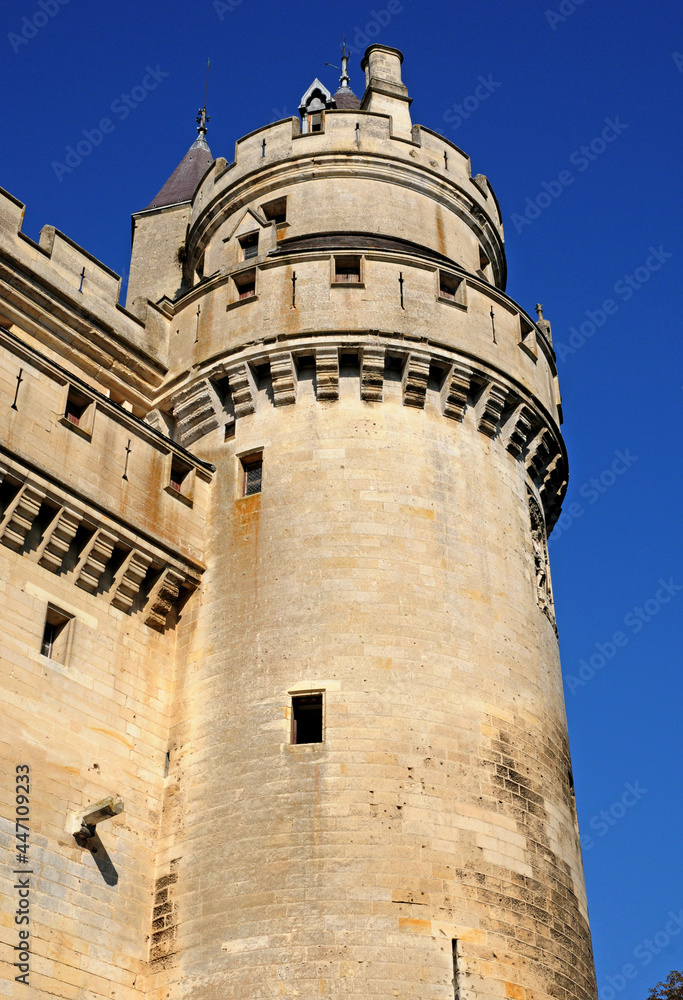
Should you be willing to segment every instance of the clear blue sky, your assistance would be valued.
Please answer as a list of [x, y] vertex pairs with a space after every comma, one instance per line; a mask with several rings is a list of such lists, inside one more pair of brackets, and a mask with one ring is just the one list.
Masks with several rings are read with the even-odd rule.
[[[196, 110], [202, 102], [205, 58], [212, 57], [209, 140], [213, 153], [232, 159], [235, 139], [266, 122], [295, 113], [302, 94], [316, 74], [333, 87], [338, 75], [324, 61], [338, 62], [341, 37], [360, 50], [372, 39], [401, 48], [416, 121], [442, 132], [471, 154], [473, 171], [489, 175], [504, 212], [509, 269], [508, 292], [530, 312], [539, 300], [552, 324], [558, 354], [571, 473], [564, 525], [552, 538], [551, 555], [565, 679], [568, 713], [598, 978], [602, 1000], [644, 998], [652, 984], [683, 963], [683, 930], [676, 934], [668, 912], [683, 915], [681, 664], [680, 632], [683, 604], [680, 521], [681, 323], [676, 291], [681, 279], [680, 138], [683, 98], [683, 24], [678, 4], [667, 3], [536, 0], [458, 4], [450, 0], [345, 0], [344, 4], [312, 5], [301, 0], [226, 0], [219, 15], [210, 0], [86, 3], [82, 0], [7, 0], [0, 15], [5, 114], [0, 125], [0, 183], [27, 204], [25, 231], [35, 239], [43, 224], [53, 224], [121, 274], [128, 270], [131, 212], [148, 204], [193, 141]], [[54, 167], [105, 117], [114, 127], [69, 174]], [[479, 76], [490, 81], [489, 95], [474, 108]], [[352, 86], [363, 93], [358, 57], [351, 64]], [[124, 117], [121, 94], [143, 97]], [[632, 966], [629, 981], [619, 979], [624, 965]], [[466, 120], [453, 109], [465, 101]]]

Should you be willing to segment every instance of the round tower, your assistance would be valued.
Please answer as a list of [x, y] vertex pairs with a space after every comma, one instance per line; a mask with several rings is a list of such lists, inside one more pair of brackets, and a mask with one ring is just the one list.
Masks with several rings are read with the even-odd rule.
[[595, 998], [595, 985], [546, 542], [565, 493], [567, 470], [556, 368], [548, 322], [533, 319], [505, 293], [506, 264], [500, 208], [486, 176], [472, 177], [468, 155], [429, 129], [413, 125], [398, 50], [373, 44], [364, 56], [365, 91], [361, 101], [350, 91], [345, 63], [339, 97], [316, 82], [302, 99], [302, 120], [279, 121], [239, 139], [234, 161], [215, 160], [192, 197], [180, 262], [185, 269], [181, 292], [159, 303], [172, 320], [169, 379], [158, 404], [183, 444], [214, 465], [203, 588], [184, 608], [179, 624], [176, 696], [152, 960], [157, 996], [197, 1000], [336, 997], [444, 1000]]

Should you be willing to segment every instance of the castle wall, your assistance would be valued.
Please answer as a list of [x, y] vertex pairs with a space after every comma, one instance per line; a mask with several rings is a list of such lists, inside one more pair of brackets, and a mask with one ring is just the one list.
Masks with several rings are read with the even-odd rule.
[[[575, 825], [556, 634], [537, 600], [525, 475], [509, 453], [479, 431], [471, 407], [460, 424], [443, 418], [437, 391], [429, 389], [424, 410], [403, 405], [401, 381], [384, 381], [384, 402], [361, 401], [358, 376], [341, 368], [339, 401], [316, 401], [313, 378], [300, 377], [296, 405], [273, 407], [263, 386], [253, 415], [238, 422], [235, 440], [221, 445], [216, 432], [201, 445], [218, 465], [208, 544], [213, 556], [194, 637], [181, 631], [172, 779], [177, 789], [173, 817], [164, 825], [166, 862], [176, 861], [174, 956], [162, 982], [178, 982], [171, 995], [197, 998], [290, 995], [453, 997], [453, 940], [463, 996], [591, 996], [591, 963], [578, 836]], [[325, 744], [291, 746], [291, 695], [306, 690], [325, 691]], [[263, 493], [242, 499], [238, 455], [263, 449]]]

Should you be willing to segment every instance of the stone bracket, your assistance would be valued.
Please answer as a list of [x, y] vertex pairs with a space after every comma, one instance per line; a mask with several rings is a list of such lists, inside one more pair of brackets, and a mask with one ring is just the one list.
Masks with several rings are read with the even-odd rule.
[[424, 408], [429, 377], [430, 363], [430, 355], [411, 351], [406, 360], [402, 385], [404, 405], [420, 408]]
[[78, 514], [65, 508], [61, 508], [49, 526], [39, 552], [39, 564], [54, 573], [58, 573], [80, 526], [82, 518]]
[[91, 593], [96, 591], [101, 577], [116, 545], [116, 537], [103, 530], [98, 530], [89, 544], [84, 559], [82, 559], [77, 571], [76, 585]]
[[494, 383], [489, 383], [482, 393], [475, 407], [478, 429], [483, 433], [492, 438], [495, 436], [508, 393], [507, 389]]
[[132, 612], [133, 606], [152, 561], [150, 557], [134, 549], [127, 557], [118, 573], [114, 584], [115, 588], [111, 601], [112, 605], [125, 612]]
[[152, 589], [145, 606], [144, 615], [145, 624], [157, 631], [163, 632], [169, 624], [169, 616], [180, 594], [180, 590], [183, 583], [183, 577], [171, 569], [166, 569]]
[[368, 401], [382, 402], [383, 398], [383, 389], [385, 362], [385, 347], [368, 346], [363, 348], [362, 353], [361, 378], [361, 398]]
[[172, 413], [177, 422], [178, 439], [180, 444], [187, 447], [199, 438], [213, 430], [219, 426], [219, 421], [216, 411], [215, 394], [207, 379], [195, 383], [175, 396], [172, 401]]
[[243, 362], [227, 369], [228, 380], [233, 400], [236, 419], [255, 412], [256, 406], [256, 389], [251, 369], [247, 363]]
[[0, 524], [0, 539], [4, 545], [16, 551], [21, 549], [45, 498], [45, 493], [30, 485], [25, 485], [14, 499], [7, 513]]
[[451, 369], [444, 382], [441, 394], [442, 411], [445, 416], [458, 421], [462, 421], [467, 406], [472, 376], [472, 370], [464, 366], [455, 364]]
[[280, 354], [270, 355], [270, 368], [273, 392], [273, 401], [276, 406], [295, 404], [297, 396], [297, 376], [293, 357], [288, 351]]
[[316, 350], [315, 358], [316, 364], [316, 399], [321, 400], [337, 400], [339, 396], [339, 353], [337, 347], [333, 348], [320, 348]]

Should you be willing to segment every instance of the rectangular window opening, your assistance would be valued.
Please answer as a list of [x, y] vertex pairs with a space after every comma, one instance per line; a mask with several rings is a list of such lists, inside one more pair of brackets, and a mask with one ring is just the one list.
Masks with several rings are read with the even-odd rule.
[[324, 122], [322, 112], [309, 115], [309, 132], [314, 133], [318, 133], [323, 131], [323, 126]]
[[314, 744], [323, 742], [323, 693], [292, 696], [292, 744]]
[[254, 258], [258, 256], [258, 242], [259, 240], [258, 233], [251, 233], [239, 239], [242, 252], [242, 259], [246, 260]]
[[243, 496], [245, 497], [261, 493], [262, 489], [262, 482], [263, 460], [262, 454], [245, 457], [241, 460], [243, 471]]
[[335, 272], [334, 281], [337, 283], [361, 283], [361, 262], [359, 257], [340, 257], [335, 259]]
[[63, 663], [66, 651], [66, 642], [68, 634], [68, 627], [73, 617], [48, 604], [41, 646], [41, 654], [47, 657]]
[[64, 415], [68, 421], [76, 426], [80, 426], [84, 423], [88, 407], [93, 403], [92, 399], [76, 388], [72, 386], [69, 388]]
[[284, 197], [262, 205], [262, 211], [266, 219], [280, 225], [286, 223], [287, 219], [287, 198]]
[[235, 283], [237, 290], [239, 300], [250, 298], [255, 296], [256, 292], [256, 274], [255, 270], [251, 270], [235, 276]]
[[450, 273], [441, 271], [439, 274], [439, 291], [440, 297], [454, 302], [459, 301], [458, 295], [462, 279], [456, 277]]
[[183, 491], [183, 487], [186, 483], [191, 470], [191, 466], [175, 456], [172, 460], [169, 486], [178, 493]]

